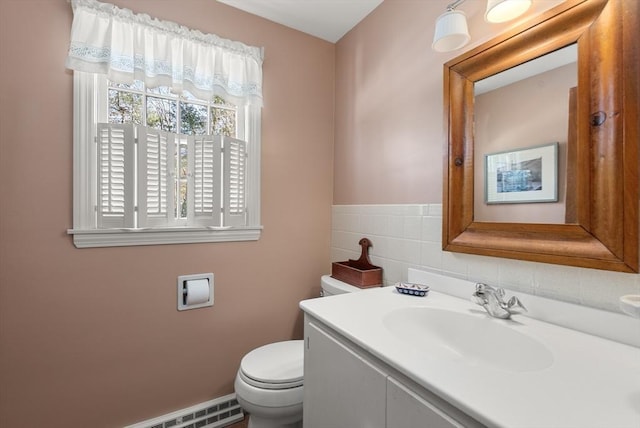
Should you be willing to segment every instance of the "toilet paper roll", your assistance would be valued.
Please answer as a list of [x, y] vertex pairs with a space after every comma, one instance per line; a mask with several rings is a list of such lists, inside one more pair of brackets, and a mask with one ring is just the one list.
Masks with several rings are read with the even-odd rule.
[[208, 301], [210, 297], [209, 285], [209, 281], [206, 279], [197, 279], [193, 280], [186, 280], [186, 306], [204, 303]]

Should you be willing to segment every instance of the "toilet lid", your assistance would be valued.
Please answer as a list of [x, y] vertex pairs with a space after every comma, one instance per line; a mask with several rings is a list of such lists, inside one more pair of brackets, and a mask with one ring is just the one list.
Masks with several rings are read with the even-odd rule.
[[261, 388], [270, 389], [283, 389], [301, 386], [303, 382], [303, 367], [304, 351], [303, 340], [293, 340], [268, 344], [253, 350], [243, 357], [240, 367], [240, 373], [243, 380], [251, 385]]

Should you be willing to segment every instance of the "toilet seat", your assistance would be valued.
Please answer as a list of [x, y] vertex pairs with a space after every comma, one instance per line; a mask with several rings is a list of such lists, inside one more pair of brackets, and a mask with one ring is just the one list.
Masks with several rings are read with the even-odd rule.
[[303, 340], [293, 340], [268, 344], [253, 350], [243, 357], [240, 366], [239, 375], [243, 381], [256, 388], [278, 390], [296, 388], [303, 385], [303, 371], [304, 349]]

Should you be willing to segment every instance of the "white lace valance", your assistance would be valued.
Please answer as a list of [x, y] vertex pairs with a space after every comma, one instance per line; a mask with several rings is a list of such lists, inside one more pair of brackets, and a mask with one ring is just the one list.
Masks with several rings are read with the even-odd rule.
[[157, 20], [145, 14], [135, 14], [129, 10], [93, 0], [72, 0], [74, 15], [69, 52], [66, 62], [67, 67], [74, 70], [106, 74], [110, 80], [119, 83], [132, 83], [136, 79], [144, 81], [148, 87], [169, 86], [176, 94], [188, 89], [196, 97], [208, 100], [216, 94], [238, 104], [253, 104], [262, 105], [262, 49], [186, 28], [175, 23]]

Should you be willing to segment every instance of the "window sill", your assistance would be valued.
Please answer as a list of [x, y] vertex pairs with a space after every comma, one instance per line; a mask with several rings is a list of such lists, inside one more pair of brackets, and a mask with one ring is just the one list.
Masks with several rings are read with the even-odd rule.
[[254, 241], [260, 238], [262, 226], [253, 227], [213, 228], [164, 228], [142, 229], [70, 229], [66, 232], [73, 236], [74, 245], [78, 248], [113, 247], [120, 246], [156, 245], [171, 244], [200, 243], [244, 241]]

